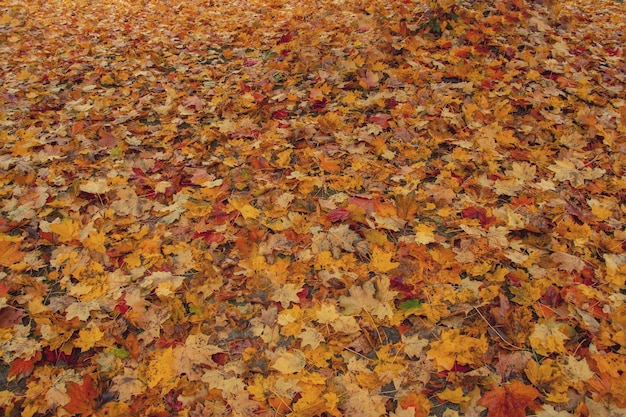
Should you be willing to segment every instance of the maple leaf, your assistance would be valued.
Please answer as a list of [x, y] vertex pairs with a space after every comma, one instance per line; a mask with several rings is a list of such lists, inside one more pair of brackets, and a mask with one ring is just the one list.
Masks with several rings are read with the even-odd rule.
[[70, 401], [62, 407], [69, 413], [81, 415], [91, 415], [94, 411], [97, 405], [97, 400], [100, 394], [91, 377], [92, 376], [87, 375], [81, 384], [74, 382], [68, 382], [66, 386]]
[[162, 383], [166, 384], [177, 375], [177, 371], [174, 366], [174, 355], [172, 347], [167, 348], [158, 352], [150, 362], [145, 370], [145, 375], [148, 387], [153, 388]]
[[534, 410], [540, 410], [541, 408], [535, 401], [540, 395], [538, 391], [532, 386], [524, 384], [514, 379], [510, 384], [507, 384], [502, 387], [496, 387], [490, 391], [486, 392], [479, 401], [480, 404], [488, 408], [488, 417], [525, 417], [527, 408]]
[[13, 361], [9, 370], [7, 378], [8, 381], [11, 381], [15, 379], [21, 379], [29, 375], [33, 372], [35, 364], [42, 358], [42, 354], [39, 350], [36, 354], [28, 359], [18, 358]]
[[93, 180], [85, 182], [79, 185], [79, 189], [84, 192], [92, 194], [104, 194], [110, 190], [110, 186], [107, 183], [106, 179], [96, 179], [98, 180]]
[[556, 252], [551, 255], [552, 260], [558, 264], [558, 268], [572, 274], [573, 271], [580, 272], [585, 266], [584, 261], [578, 257], [561, 252]]
[[404, 352], [410, 356], [419, 357], [424, 349], [428, 346], [429, 342], [428, 339], [424, 339], [419, 336], [419, 333], [409, 337], [402, 335], [402, 341], [404, 344]]
[[365, 89], [372, 89], [378, 87], [380, 78], [378, 74], [368, 69], [363, 77], [359, 80], [359, 85]]
[[280, 302], [283, 308], [288, 308], [291, 303], [296, 303], [300, 301], [298, 294], [302, 289], [302, 288], [293, 284], [280, 284], [272, 293], [270, 299], [273, 301]]
[[455, 404], [461, 404], [468, 403], [471, 401], [470, 397], [466, 396], [462, 388], [457, 388], [453, 390], [447, 387], [444, 391], [437, 395], [440, 400], [451, 402]]
[[[408, 395], [402, 398], [398, 401], [399, 405], [395, 413], [399, 414], [400, 409], [408, 410], [412, 410], [411, 417], [424, 417], [428, 416], [431, 408], [432, 404], [428, 398], [422, 393], [417, 393], [413, 392]], [[406, 412], [403, 412], [399, 415], [406, 415]]]
[[353, 287], [350, 290], [350, 296], [341, 296], [339, 299], [340, 306], [344, 307], [344, 314], [348, 315], [357, 314], [364, 310], [377, 317], [383, 319], [393, 315], [393, 309], [391, 302], [397, 293], [389, 290], [389, 281], [383, 278], [379, 278], [374, 281], [368, 281], [361, 286]]
[[358, 243], [359, 237], [354, 231], [350, 230], [350, 224], [339, 224], [341, 225], [331, 227], [327, 232], [320, 232], [314, 235], [312, 243], [312, 248], [314, 253], [330, 250], [335, 258], [339, 258], [341, 255], [341, 251], [352, 252], [356, 252], [355, 243]]
[[195, 335], [189, 335], [185, 341], [184, 345], [175, 347], [173, 353], [173, 361], [171, 366], [180, 374], [185, 374], [190, 381], [194, 381], [200, 379], [202, 373], [201, 370], [203, 367], [216, 365], [213, 358], [215, 354], [223, 353], [223, 349], [216, 346], [211, 343], [213, 339], [209, 335], [197, 334]]
[[104, 338], [104, 334], [99, 327], [94, 326], [88, 329], [80, 329], [78, 338], [74, 340], [74, 345], [82, 350], [80, 352], [84, 352], [92, 348]]
[[344, 385], [348, 395], [348, 396], [343, 405], [345, 416], [356, 417], [378, 417], [385, 414], [384, 400], [381, 395], [372, 393], [355, 383], [350, 382]]
[[[585, 184], [585, 180], [592, 180], [601, 177], [606, 171], [600, 168], [591, 168], [587, 167], [583, 168], [579, 168], [572, 160], [558, 160], [547, 168], [555, 173], [554, 179], [558, 181], [569, 181], [573, 187], [581, 187]], [[579, 167], [584, 164], [578, 163]]]
[[529, 361], [526, 365], [524, 371], [529, 380], [534, 386], [539, 387], [544, 392], [546, 399], [552, 402], [560, 403], [569, 401], [567, 391], [570, 386], [569, 382], [565, 380], [564, 376], [561, 370], [553, 360], [545, 358], [539, 365], [534, 361]]
[[480, 363], [482, 354], [487, 350], [488, 345], [487, 340], [483, 337], [478, 339], [468, 336], [462, 335], [460, 329], [452, 329], [442, 332], [440, 340], [431, 343], [427, 355], [434, 359], [440, 369], [451, 370], [456, 363], [463, 365], [475, 365]]
[[415, 235], [415, 242], [419, 244], [426, 245], [435, 241], [434, 228], [428, 225], [424, 224], [420, 224], [414, 227]]
[[133, 396], [142, 394], [145, 390], [146, 386], [139, 377], [139, 373], [138, 369], [132, 369], [126, 366], [122, 371], [122, 373], [117, 375], [113, 378], [113, 383], [111, 390], [118, 393], [120, 402], [130, 402]]
[[325, 339], [322, 333], [313, 328], [305, 328], [297, 337], [302, 340], [301, 344], [302, 348], [308, 345], [313, 349], [317, 348], [321, 343], [325, 342]]
[[390, 271], [398, 267], [401, 264], [397, 262], [392, 262], [391, 259], [394, 255], [393, 253], [383, 251], [381, 248], [375, 247], [372, 253], [370, 263], [370, 267], [374, 272], [385, 273]]
[[71, 219], [65, 219], [61, 221], [49, 224], [49, 230], [57, 234], [60, 242], [69, 242], [73, 240], [78, 238], [80, 229], [80, 225]]
[[254, 219], [258, 218], [261, 213], [261, 211], [255, 208], [243, 200], [241, 199], [233, 199], [229, 201], [235, 209], [240, 212], [242, 216], [246, 219]]
[[0, 237], [0, 252], [2, 255], [0, 258], [0, 265], [5, 267], [9, 267], [23, 260], [27, 252], [21, 252], [19, 249], [19, 244], [14, 244], [13, 239]]
[[76, 302], [71, 304], [67, 307], [65, 311], [67, 320], [70, 320], [74, 318], [77, 318], [82, 321], [86, 321], [90, 317], [91, 311], [99, 311], [101, 307], [98, 301], [94, 299], [86, 302]]
[[359, 332], [361, 329], [356, 319], [352, 316], [347, 316], [339, 314], [335, 305], [331, 304], [323, 304], [317, 312], [315, 313], [317, 321], [321, 324], [326, 325], [331, 325], [336, 332], [348, 334], [353, 334]]
[[568, 339], [562, 330], [563, 326], [553, 321], [547, 321], [545, 322], [536, 324], [532, 333], [529, 337], [530, 344], [536, 352], [543, 356], [547, 356], [551, 353], [564, 353], [567, 351], [563, 342]]
[[303, 353], [299, 350], [295, 350], [291, 351], [286, 351], [279, 354], [277, 358], [271, 366], [272, 368], [277, 370], [283, 374], [292, 374], [303, 370], [306, 364], [306, 359]]

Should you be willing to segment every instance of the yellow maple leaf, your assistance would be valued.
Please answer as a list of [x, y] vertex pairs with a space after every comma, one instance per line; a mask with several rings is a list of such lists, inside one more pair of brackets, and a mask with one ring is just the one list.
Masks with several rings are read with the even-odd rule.
[[306, 388], [302, 392], [302, 396], [293, 406], [294, 415], [305, 417], [312, 417], [316, 415], [320, 415], [328, 410], [326, 400], [323, 395], [325, 387], [311, 384], [306, 384]]
[[540, 299], [543, 294], [543, 288], [537, 283], [522, 282], [519, 287], [510, 287], [510, 291], [514, 296], [512, 300], [518, 304], [526, 306], [530, 306]]
[[462, 388], [459, 387], [453, 390], [447, 387], [444, 391], [436, 396], [441, 400], [456, 404], [469, 403], [471, 400], [471, 398], [465, 395]]
[[201, 334], [189, 335], [183, 345], [175, 347], [173, 353], [173, 367], [181, 374], [186, 374], [191, 379], [201, 377], [202, 371], [201, 366], [214, 365], [213, 355], [224, 351], [222, 349], [212, 344], [213, 340], [212, 336], [205, 335]]
[[532, 384], [537, 387], [541, 387], [551, 402], [563, 403], [569, 401], [569, 396], [566, 394], [570, 384], [563, 374], [558, 365], [552, 359], [544, 358], [540, 364], [532, 360], [527, 362], [524, 372]]
[[561, 331], [562, 325], [553, 321], [547, 321], [545, 322], [535, 324], [534, 331], [529, 337], [530, 344], [537, 353], [543, 356], [547, 356], [551, 353], [566, 353], [567, 351], [564, 345], [564, 342], [568, 337]]
[[341, 101], [345, 104], [353, 104], [361, 97], [358, 97], [356, 93], [352, 91], [348, 91], [341, 99]]
[[604, 201], [600, 201], [596, 199], [588, 199], [587, 201], [589, 205], [594, 216], [600, 221], [604, 221], [613, 216], [613, 209], [615, 206], [614, 202], [609, 200], [608, 199]]
[[58, 223], [52, 223], [49, 227], [51, 231], [57, 234], [60, 242], [64, 243], [69, 242], [73, 240], [78, 238], [80, 230], [80, 225], [70, 219], [65, 219]]
[[141, 394], [145, 389], [145, 384], [140, 380], [139, 375], [140, 371], [137, 369], [132, 369], [128, 367], [124, 367], [122, 372], [112, 378], [113, 384], [111, 388], [112, 392], [118, 393], [119, 401], [124, 402], [130, 402], [133, 395]]
[[167, 382], [175, 377], [176, 373], [174, 366], [174, 356], [172, 347], [168, 347], [158, 353], [156, 357], [150, 361], [145, 371], [146, 380], [148, 387], [153, 388], [163, 382]]
[[370, 262], [370, 269], [374, 272], [382, 273], [386, 273], [396, 268], [400, 265], [398, 262], [392, 262], [391, 259], [394, 255], [393, 253], [387, 253], [379, 248], [375, 247], [372, 254]]
[[431, 243], [435, 241], [434, 227], [424, 224], [419, 224], [414, 228], [415, 234], [415, 242], [419, 244], [425, 245]]
[[480, 363], [482, 355], [487, 351], [488, 345], [487, 339], [484, 336], [479, 339], [473, 337], [461, 335], [461, 329], [450, 329], [442, 332], [440, 341], [431, 342], [430, 349], [427, 354], [430, 358], [434, 359], [439, 369], [446, 370], [450, 370], [454, 367], [455, 362], [461, 365], [475, 365]]
[[0, 238], [0, 266], [9, 267], [21, 261], [27, 253], [19, 251], [19, 244], [15, 244], [13, 241], [14, 239], [8, 237], [4, 238], [4, 236]]
[[603, 257], [606, 264], [607, 271], [605, 279], [612, 284], [617, 288], [622, 287], [626, 281], [626, 254], [612, 254], [604, 253]]
[[428, 339], [422, 339], [418, 333], [408, 336], [402, 335], [402, 341], [404, 344], [404, 351], [408, 356], [415, 357], [419, 357], [424, 349], [429, 343]]
[[104, 254], [106, 251], [105, 243], [106, 239], [106, 233], [102, 231], [98, 232], [99, 231], [93, 231], [84, 239], [81, 242], [85, 248], [92, 250], [96, 252]]
[[104, 338], [104, 334], [96, 325], [88, 329], [81, 329], [79, 332], [78, 338], [74, 340], [74, 346], [80, 348], [81, 352], [85, 352], [92, 348], [99, 342]]
[[113, 402], [109, 402], [102, 406], [98, 411], [104, 413], [102, 414], [111, 417], [125, 417], [132, 414], [131, 410], [130, 405], [120, 401]]
[[261, 213], [261, 211], [252, 206], [246, 202], [242, 199], [235, 198], [230, 200], [229, 201], [233, 208], [240, 212], [243, 217], [247, 220], [250, 219], [254, 219], [258, 218]]

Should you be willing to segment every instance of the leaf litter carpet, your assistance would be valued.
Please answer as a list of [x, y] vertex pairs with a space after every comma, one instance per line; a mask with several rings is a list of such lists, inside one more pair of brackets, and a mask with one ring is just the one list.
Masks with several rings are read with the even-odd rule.
[[621, 1], [540, 3], [520, 0], [474, 1], [165, 1], [0, 1], [0, 404], [5, 416], [473, 416], [626, 416], [626, 190], [625, 15]]

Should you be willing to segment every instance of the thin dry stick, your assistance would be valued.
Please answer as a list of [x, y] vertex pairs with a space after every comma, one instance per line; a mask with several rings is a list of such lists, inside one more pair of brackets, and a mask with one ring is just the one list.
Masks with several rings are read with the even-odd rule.
[[484, 316], [477, 307], [473, 307], [480, 316], [487, 324], [498, 336], [504, 343], [515, 350], [523, 350], [523, 348], [515, 345], [509, 342], [501, 335], [500, 331], [495, 328]]

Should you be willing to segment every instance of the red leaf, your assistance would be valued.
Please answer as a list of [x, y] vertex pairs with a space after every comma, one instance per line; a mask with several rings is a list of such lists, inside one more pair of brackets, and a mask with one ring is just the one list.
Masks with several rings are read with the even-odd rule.
[[0, 310], [0, 328], [7, 328], [11, 327], [15, 324], [21, 322], [23, 315], [22, 311], [11, 307], [7, 307]]
[[283, 43], [287, 43], [291, 41], [293, 38], [293, 34], [292, 32], [288, 32], [288, 33], [283, 34], [278, 42], [279, 44]]
[[224, 234], [217, 232], [212, 231], [208, 230], [210, 231], [199, 232], [195, 232], [193, 236], [194, 239], [199, 238], [203, 239], [206, 243], [219, 243], [223, 242], [225, 237]]
[[130, 308], [126, 303], [125, 296], [123, 296], [118, 299], [116, 306], [114, 307], [114, 311], [120, 314], [124, 315]]
[[6, 283], [2, 282], [0, 282], [0, 296], [6, 296], [9, 292], [10, 288]]
[[388, 122], [391, 117], [390, 115], [386, 114], [376, 114], [374, 115], [370, 115], [368, 118], [369, 121], [378, 125], [383, 129], [385, 129], [389, 128], [389, 124]]
[[374, 204], [373, 200], [365, 198], [359, 197], [352, 197], [348, 199], [348, 203], [363, 208], [368, 216], [371, 215], [374, 210]]
[[46, 347], [43, 352], [44, 359], [48, 362], [56, 365], [62, 362], [68, 365], [73, 365], [79, 360], [80, 349], [74, 348], [69, 354], [65, 353], [59, 349], [53, 350], [48, 347]]
[[524, 384], [518, 381], [515, 381], [503, 387], [497, 387], [493, 390], [485, 393], [478, 403], [488, 408], [488, 417], [525, 417], [527, 408], [534, 410], [538, 410], [542, 408], [534, 401], [539, 397], [539, 393], [533, 386]]
[[329, 221], [334, 222], [341, 221], [346, 219], [350, 217], [351, 214], [350, 211], [345, 208], [338, 208], [328, 213], [327, 218]]
[[287, 110], [283, 109], [275, 111], [272, 113], [272, 117], [275, 119], [280, 119], [278, 120], [286, 119], [288, 116], [289, 118], [289, 113]]
[[488, 217], [485, 208], [471, 206], [463, 209], [461, 213], [463, 218], [478, 219], [480, 223], [483, 228], [487, 228], [495, 222], [495, 217], [490, 216]]
[[33, 372], [34, 366], [42, 357], [41, 351], [37, 351], [34, 356], [28, 359], [19, 358], [14, 360], [11, 364], [8, 373], [8, 380], [12, 380], [14, 378], [21, 379], [28, 376]]
[[51, 232], [45, 232], [41, 230], [39, 230], [38, 233], [41, 238], [48, 241], [49, 242], [54, 242], [54, 234]]
[[223, 352], [214, 353], [211, 357], [214, 362], [219, 365], [223, 365], [228, 361], [229, 357], [228, 353]]
[[180, 411], [184, 409], [184, 406], [182, 402], [178, 400], [178, 398], [181, 394], [182, 390], [171, 390], [165, 397], [166, 402], [170, 408], [174, 411]]

